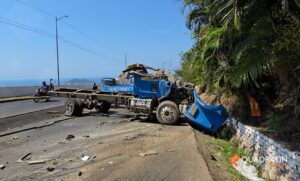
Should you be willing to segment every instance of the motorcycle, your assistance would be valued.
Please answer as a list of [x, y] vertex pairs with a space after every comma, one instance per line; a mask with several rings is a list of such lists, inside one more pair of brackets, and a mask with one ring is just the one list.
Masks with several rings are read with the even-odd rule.
[[33, 98], [33, 100], [36, 104], [37, 103], [41, 100], [46, 100], [44, 101], [49, 102], [51, 100], [51, 96], [47, 93], [43, 93], [39, 91], [41, 90], [39, 88], [36, 92], [36, 93]]

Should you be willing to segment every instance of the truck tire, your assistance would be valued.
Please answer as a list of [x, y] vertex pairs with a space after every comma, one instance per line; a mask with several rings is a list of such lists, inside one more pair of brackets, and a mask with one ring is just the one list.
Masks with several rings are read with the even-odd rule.
[[76, 116], [82, 116], [83, 110], [83, 103], [81, 99], [76, 99], [76, 103], [78, 107], [77, 106]]
[[109, 110], [111, 106], [111, 103], [109, 103], [106, 101], [102, 101], [100, 106], [96, 106], [95, 108], [97, 112], [103, 113], [107, 113]]
[[162, 124], [168, 125], [172, 125], [176, 124], [179, 118], [179, 109], [176, 103], [175, 103], [171, 101], [164, 101], [159, 104], [157, 109], [156, 112], [156, 116], [159, 122]]
[[68, 116], [77, 116], [80, 110], [79, 105], [77, 100], [72, 98], [70, 98], [66, 100], [65, 105], [65, 115]]

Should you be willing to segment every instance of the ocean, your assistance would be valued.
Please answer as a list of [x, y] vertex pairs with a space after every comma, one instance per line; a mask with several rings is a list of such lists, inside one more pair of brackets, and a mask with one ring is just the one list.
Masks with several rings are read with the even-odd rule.
[[[29, 79], [25, 80], [0, 80], [0, 87], [11, 87], [28, 86], [40, 86], [44, 80], [45, 81], [49, 84], [49, 80], [43, 79], [38, 79], [32, 80]], [[61, 79], [61, 85], [68, 84], [69, 80], [70, 81], [74, 79]], [[89, 82], [97, 81], [97, 78], [90, 78], [92, 79], [87, 79], [91, 81]], [[57, 84], [57, 80], [55, 78], [54, 80], [54, 84]], [[98, 81], [98, 83], [100, 79], [99, 77]]]

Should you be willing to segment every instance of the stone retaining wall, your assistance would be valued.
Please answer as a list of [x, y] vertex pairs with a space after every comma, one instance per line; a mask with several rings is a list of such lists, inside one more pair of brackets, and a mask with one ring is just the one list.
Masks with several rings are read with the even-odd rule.
[[[300, 180], [300, 156], [294, 152], [290, 151], [282, 145], [258, 131], [254, 128], [250, 126], [245, 125], [233, 119], [232, 118], [232, 123], [237, 131], [236, 136], [240, 146], [248, 150], [252, 153], [252, 158], [247, 160], [251, 162], [253, 161], [258, 164], [262, 166], [262, 175], [264, 178], [268, 178], [272, 180]], [[241, 159], [246, 159], [245, 157]]]

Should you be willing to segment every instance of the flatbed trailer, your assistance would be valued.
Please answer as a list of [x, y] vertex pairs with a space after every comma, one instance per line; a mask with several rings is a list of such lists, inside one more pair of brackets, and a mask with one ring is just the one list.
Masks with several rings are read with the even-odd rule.
[[[101, 113], [106, 113], [110, 108], [112, 103], [116, 106], [123, 105], [130, 111], [135, 113], [136, 115], [140, 115], [150, 117], [156, 116], [158, 121], [163, 124], [176, 124], [179, 118], [184, 112], [188, 105], [192, 103], [193, 99], [192, 91], [193, 87], [182, 86], [177, 84], [171, 80], [170, 76], [166, 74], [161, 70], [139, 64], [131, 65], [122, 73], [128, 80], [132, 80], [130, 85], [119, 86], [113, 86], [105, 85], [105, 91], [84, 90], [67, 88], [60, 88], [49, 92], [50, 95], [56, 97], [66, 97], [68, 98], [65, 104], [66, 108], [65, 114], [69, 116], [78, 116], [82, 115], [83, 109], [95, 109]], [[153, 74], [148, 74], [147, 69], [155, 70]], [[123, 90], [131, 90], [127, 92]]]
[[64, 97], [68, 98], [65, 104], [65, 114], [68, 116], [81, 116], [84, 108], [89, 109], [96, 109], [96, 111], [100, 113], [104, 113], [108, 112], [112, 104], [113, 104], [117, 107], [121, 105], [125, 106], [128, 110], [135, 113], [140, 116], [148, 117], [152, 117], [156, 115], [158, 121], [164, 124], [176, 124], [179, 118], [183, 114], [186, 109], [189, 102], [183, 101], [172, 101], [167, 98], [160, 100], [156, 98], [138, 98], [133, 95], [122, 93], [110, 93], [98, 91], [76, 89], [70, 88], [60, 88], [53, 91], [50, 91], [49, 94], [54, 97]]
[[[82, 115], [83, 109], [94, 109], [100, 113], [104, 113], [108, 112], [112, 104], [116, 106], [123, 105], [130, 111], [138, 115], [151, 118], [156, 117], [159, 122], [163, 124], [173, 125], [177, 123], [180, 116], [183, 115], [191, 122], [209, 131], [214, 132], [218, 131], [223, 126], [225, 121], [229, 118], [228, 114], [223, 106], [215, 106], [207, 105], [199, 96], [203, 89], [200, 87], [196, 88], [192, 85], [176, 83], [172, 77], [166, 74], [161, 70], [139, 64], [129, 65], [126, 70], [124, 70], [119, 80], [126, 77], [132, 84], [128, 85], [124, 84], [120, 85], [112, 84], [105, 84], [99, 89], [103, 88], [100, 91], [75, 89], [69, 88], [60, 88], [49, 92], [49, 95], [56, 97], [64, 97], [68, 98], [65, 104], [66, 112], [64, 113], [68, 116], [78, 116]], [[147, 69], [155, 70], [153, 74], [148, 74]]]

